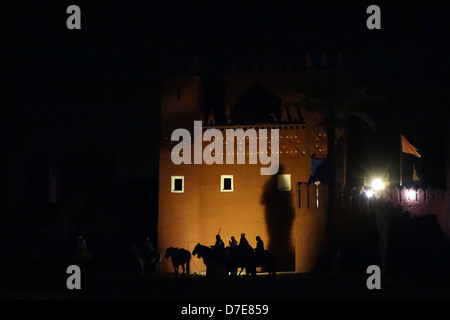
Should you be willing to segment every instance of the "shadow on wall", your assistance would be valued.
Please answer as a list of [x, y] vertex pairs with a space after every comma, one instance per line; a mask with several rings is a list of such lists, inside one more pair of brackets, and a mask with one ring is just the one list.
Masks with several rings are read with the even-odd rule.
[[[291, 238], [292, 227], [295, 216], [295, 210], [292, 204], [292, 196], [291, 191], [278, 191], [278, 175], [273, 175], [266, 184], [261, 202], [265, 207], [265, 215], [267, 231], [269, 236], [267, 250], [275, 254], [277, 258], [278, 271], [290, 271], [295, 270], [295, 253]], [[281, 165], [277, 174], [285, 173]]]

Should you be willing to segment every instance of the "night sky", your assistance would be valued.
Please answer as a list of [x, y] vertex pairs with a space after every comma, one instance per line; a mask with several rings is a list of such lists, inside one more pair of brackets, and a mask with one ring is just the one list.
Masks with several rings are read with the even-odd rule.
[[[423, 175], [423, 185], [445, 186], [444, 144], [444, 111], [448, 107], [450, 66], [448, 41], [449, 37], [450, 6], [444, 2], [421, 1], [399, 5], [381, 2], [328, 1], [322, 2], [290, 1], [286, 3], [194, 2], [148, 1], [144, 2], [88, 1], [66, 2], [20, 1], [3, 9], [2, 48], [1, 124], [2, 148], [9, 154], [18, 152], [37, 162], [54, 161], [79, 162], [82, 171], [98, 161], [102, 167], [103, 161], [120, 149], [124, 175], [128, 178], [156, 178], [158, 165], [159, 109], [161, 69], [164, 64], [182, 63], [198, 56], [202, 75], [206, 81], [215, 82], [233, 61], [260, 62], [288, 61], [303, 62], [305, 54], [309, 54], [318, 66], [322, 53], [328, 54], [330, 65], [341, 51], [350, 69], [358, 71], [362, 82], [373, 84], [373, 93], [386, 98], [386, 103], [373, 105], [367, 110], [378, 126], [374, 134], [358, 122], [351, 126], [359, 135], [350, 138], [350, 182], [361, 183], [362, 176], [372, 170], [387, 170], [393, 175], [398, 174], [398, 134], [401, 130], [424, 157], [416, 164]], [[81, 7], [81, 30], [67, 30], [66, 25], [66, 9], [72, 3]], [[366, 29], [367, 8], [372, 3], [381, 7], [381, 30]]]

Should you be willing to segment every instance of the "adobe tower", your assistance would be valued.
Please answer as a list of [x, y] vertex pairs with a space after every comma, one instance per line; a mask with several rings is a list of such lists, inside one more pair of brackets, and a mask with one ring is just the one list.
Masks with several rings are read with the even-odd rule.
[[[250, 245], [256, 246], [255, 236], [261, 236], [267, 249], [277, 255], [279, 270], [306, 272], [313, 269], [317, 255], [305, 251], [318, 250], [323, 235], [325, 219], [311, 216], [307, 221], [298, 217], [299, 184], [308, 182], [311, 175], [311, 158], [323, 159], [327, 152], [325, 131], [318, 124], [318, 116], [306, 109], [304, 105], [305, 96], [299, 91], [302, 75], [311, 65], [308, 57], [305, 65], [262, 65], [255, 64], [250, 68], [245, 64], [233, 64], [224, 77], [224, 105], [212, 108], [203, 104], [205, 87], [199, 74], [199, 64], [195, 60], [185, 72], [164, 72], [161, 108], [161, 125], [159, 191], [158, 249], [163, 254], [168, 247], [180, 247], [192, 252], [196, 244], [213, 245], [218, 231], [227, 246], [232, 235], [239, 241], [240, 234], [245, 233]], [[183, 127], [194, 137], [194, 121], [202, 121], [203, 132], [211, 127], [220, 130], [223, 135], [223, 153], [227, 145], [234, 142], [234, 164], [193, 164], [173, 164], [171, 154], [178, 141], [171, 141], [172, 131]], [[264, 129], [277, 129], [279, 169], [275, 175], [261, 175], [260, 168], [266, 166], [259, 161], [255, 164], [249, 164], [250, 153], [249, 146], [256, 137], [246, 135], [228, 141], [225, 133], [227, 129], [259, 130]], [[204, 272], [205, 267], [200, 259], [192, 257], [191, 272]], [[172, 272], [170, 260], [164, 259], [163, 263], [165, 271]], [[238, 164], [236, 160], [239, 155], [245, 156], [245, 164]], [[310, 230], [318, 230], [319, 236], [309, 236]], [[211, 141], [203, 141], [202, 150], [209, 145]], [[304, 243], [305, 239], [314, 243], [310, 245]], [[262, 149], [257, 149], [258, 156]]]

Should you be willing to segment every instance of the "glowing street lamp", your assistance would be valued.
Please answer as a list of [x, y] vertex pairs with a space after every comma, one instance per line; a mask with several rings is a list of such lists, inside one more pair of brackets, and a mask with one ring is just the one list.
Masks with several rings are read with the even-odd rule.
[[385, 184], [384, 183], [381, 179], [377, 178], [373, 180], [372, 181], [371, 185], [372, 187], [375, 191], [382, 190], [385, 188]]
[[377, 195], [377, 191], [382, 190], [386, 187], [385, 186], [384, 182], [380, 179], [378, 178], [376, 178], [372, 180], [371, 187], [370, 189], [366, 189], [365, 192], [367, 197], [370, 198]]
[[366, 190], [366, 195], [369, 199], [370, 198], [375, 194], [374, 190], [370, 189]]
[[414, 189], [411, 189], [407, 190], [407, 200], [410, 201], [415, 200], [416, 198], [416, 191]]

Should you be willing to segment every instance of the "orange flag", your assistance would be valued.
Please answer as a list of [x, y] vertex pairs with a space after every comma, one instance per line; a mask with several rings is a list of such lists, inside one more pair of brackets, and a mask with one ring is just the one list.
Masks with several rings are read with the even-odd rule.
[[402, 152], [412, 154], [419, 158], [421, 158], [421, 156], [418, 152], [417, 148], [410, 144], [403, 135], [401, 135], [402, 143]]

